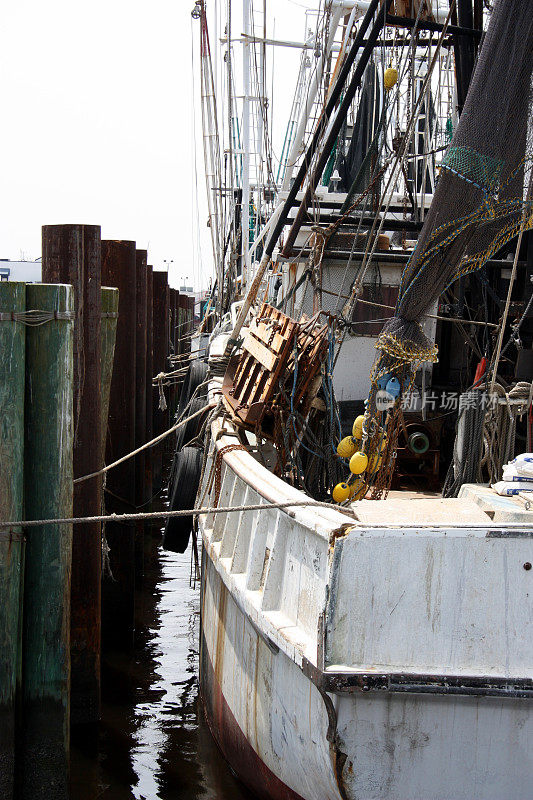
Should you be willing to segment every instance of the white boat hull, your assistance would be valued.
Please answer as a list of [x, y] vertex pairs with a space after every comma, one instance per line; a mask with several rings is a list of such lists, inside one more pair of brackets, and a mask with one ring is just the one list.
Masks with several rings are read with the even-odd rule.
[[[533, 545], [531, 530], [491, 536], [480, 530], [401, 530], [346, 530], [347, 519], [335, 511], [292, 509], [290, 514], [280, 510], [213, 515], [199, 519], [202, 534], [201, 689], [210, 728], [233, 769], [260, 797], [290, 800], [527, 800], [533, 796], [533, 717], [531, 713], [532, 580], [524, 566]], [[282, 502], [299, 494], [283, 484], [286, 497], [273, 498], [281, 483], [247, 453], [236, 451], [226, 455], [219, 506], [236, 506], [263, 501]], [[233, 440], [222, 436], [221, 447]]]

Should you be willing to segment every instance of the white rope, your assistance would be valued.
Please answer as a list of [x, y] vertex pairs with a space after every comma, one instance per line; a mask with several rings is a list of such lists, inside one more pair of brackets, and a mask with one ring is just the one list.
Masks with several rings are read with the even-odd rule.
[[[347, 527], [340, 526], [330, 533], [346, 534], [355, 528], [364, 531], [386, 529], [391, 529], [390, 523], [374, 524], [361, 523], [357, 518], [355, 509], [321, 501], [305, 500], [293, 500], [279, 503], [261, 503], [220, 507], [202, 507], [185, 510], [122, 514], [115, 514], [86, 517], [78, 517], [35, 520], [0, 521], [0, 530], [12, 527], [22, 527], [27, 528], [53, 524], [57, 525], [115, 521], [123, 522], [147, 519], [162, 519], [204, 514], [212, 514], [306, 507], [324, 508], [339, 512], [347, 518], [346, 523]], [[417, 529], [464, 530], [465, 526], [459, 523], [440, 524], [428, 522], [426, 523], [394, 523], [394, 528], [408, 530]], [[467, 528], [488, 531], [492, 529], [501, 530], [501, 523], [492, 523], [487, 517], [487, 522], [469, 524]], [[529, 535], [529, 523], [513, 522], [505, 522], [505, 529]]]
[[214, 408], [216, 404], [212, 403], [203, 407], [199, 410], [186, 418], [181, 420], [164, 432], [148, 442], [98, 471], [85, 475], [74, 480], [73, 483], [76, 484], [104, 474], [125, 461], [133, 457], [140, 452], [156, 444], [161, 441], [170, 434], [186, 424], [191, 420], [206, 412], [207, 409]]
[[213, 514], [234, 512], [303, 507], [320, 507], [338, 511], [344, 514], [354, 515], [350, 508], [345, 508], [329, 503], [321, 501], [306, 500], [296, 501], [277, 503], [260, 503], [244, 505], [221, 507], [203, 507], [184, 510], [119, 514], [99, 515], [87, 517], [76, 517], [21, 521], [0, 521], [0, 529], [14, 527], [36, 527], [45, 525], [82, 524], [87, 524], [95, 522], [122, 522], [152, 519], [162, 519], [203, 514]]

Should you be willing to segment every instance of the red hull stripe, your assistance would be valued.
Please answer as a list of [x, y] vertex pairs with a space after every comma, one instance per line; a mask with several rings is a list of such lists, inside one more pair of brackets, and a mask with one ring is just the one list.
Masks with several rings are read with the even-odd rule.
[[201, 694], [209, 727], [224, 756], [238, 776], [261, 800], [303, 800], [303, 798], [288, 787], [264, 764], [244, 735], [224, 697], [210, 658], [203, 634], [202, 633], [200, 674]]

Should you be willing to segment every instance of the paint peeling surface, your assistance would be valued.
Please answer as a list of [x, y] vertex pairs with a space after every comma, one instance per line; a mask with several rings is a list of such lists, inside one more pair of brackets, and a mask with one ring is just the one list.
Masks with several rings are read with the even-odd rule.
[[[199, 520], [203, 541], [201, 686], [210, 728], [236, 773], [261, 797], [313, 800], [525, 800], [532, 795], [533, 579], [523, 565], [533, 560], [531, 532], [510, 527], [497, 537], [489, 519], [486, 526], [365, 526], [334, 510], [294, 508], [206, 516]], [[279, 480], [245, 451], [235, 450], [224, 455], [219, 505], [239, 506], [263, 502], [285, 502], [306, 497]], [[212, 450], [205, 473], [204, 494], [210, 505], [214, 497], [208, 474], [217, 454]], [[230, 429], [224, 436], [215, 422], [217, 449], [236, 442]]]

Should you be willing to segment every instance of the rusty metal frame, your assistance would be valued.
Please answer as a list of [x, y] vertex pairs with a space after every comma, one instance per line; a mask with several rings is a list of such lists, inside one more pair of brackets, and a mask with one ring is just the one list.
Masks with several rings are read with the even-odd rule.
[[461, 675], [448, 675], [429, 673], [395, 672], [373, 672], [361, 670], [337, 671], [320, 670], [304, 656], [302, 664], [302, 669], [305, 675], [310, 678], [320, 691], [336, 694], [364, 692], [412, 693], [425, 694], [521, 698], [533, 698], [533, 678], [522, 678], [499, 676]]

